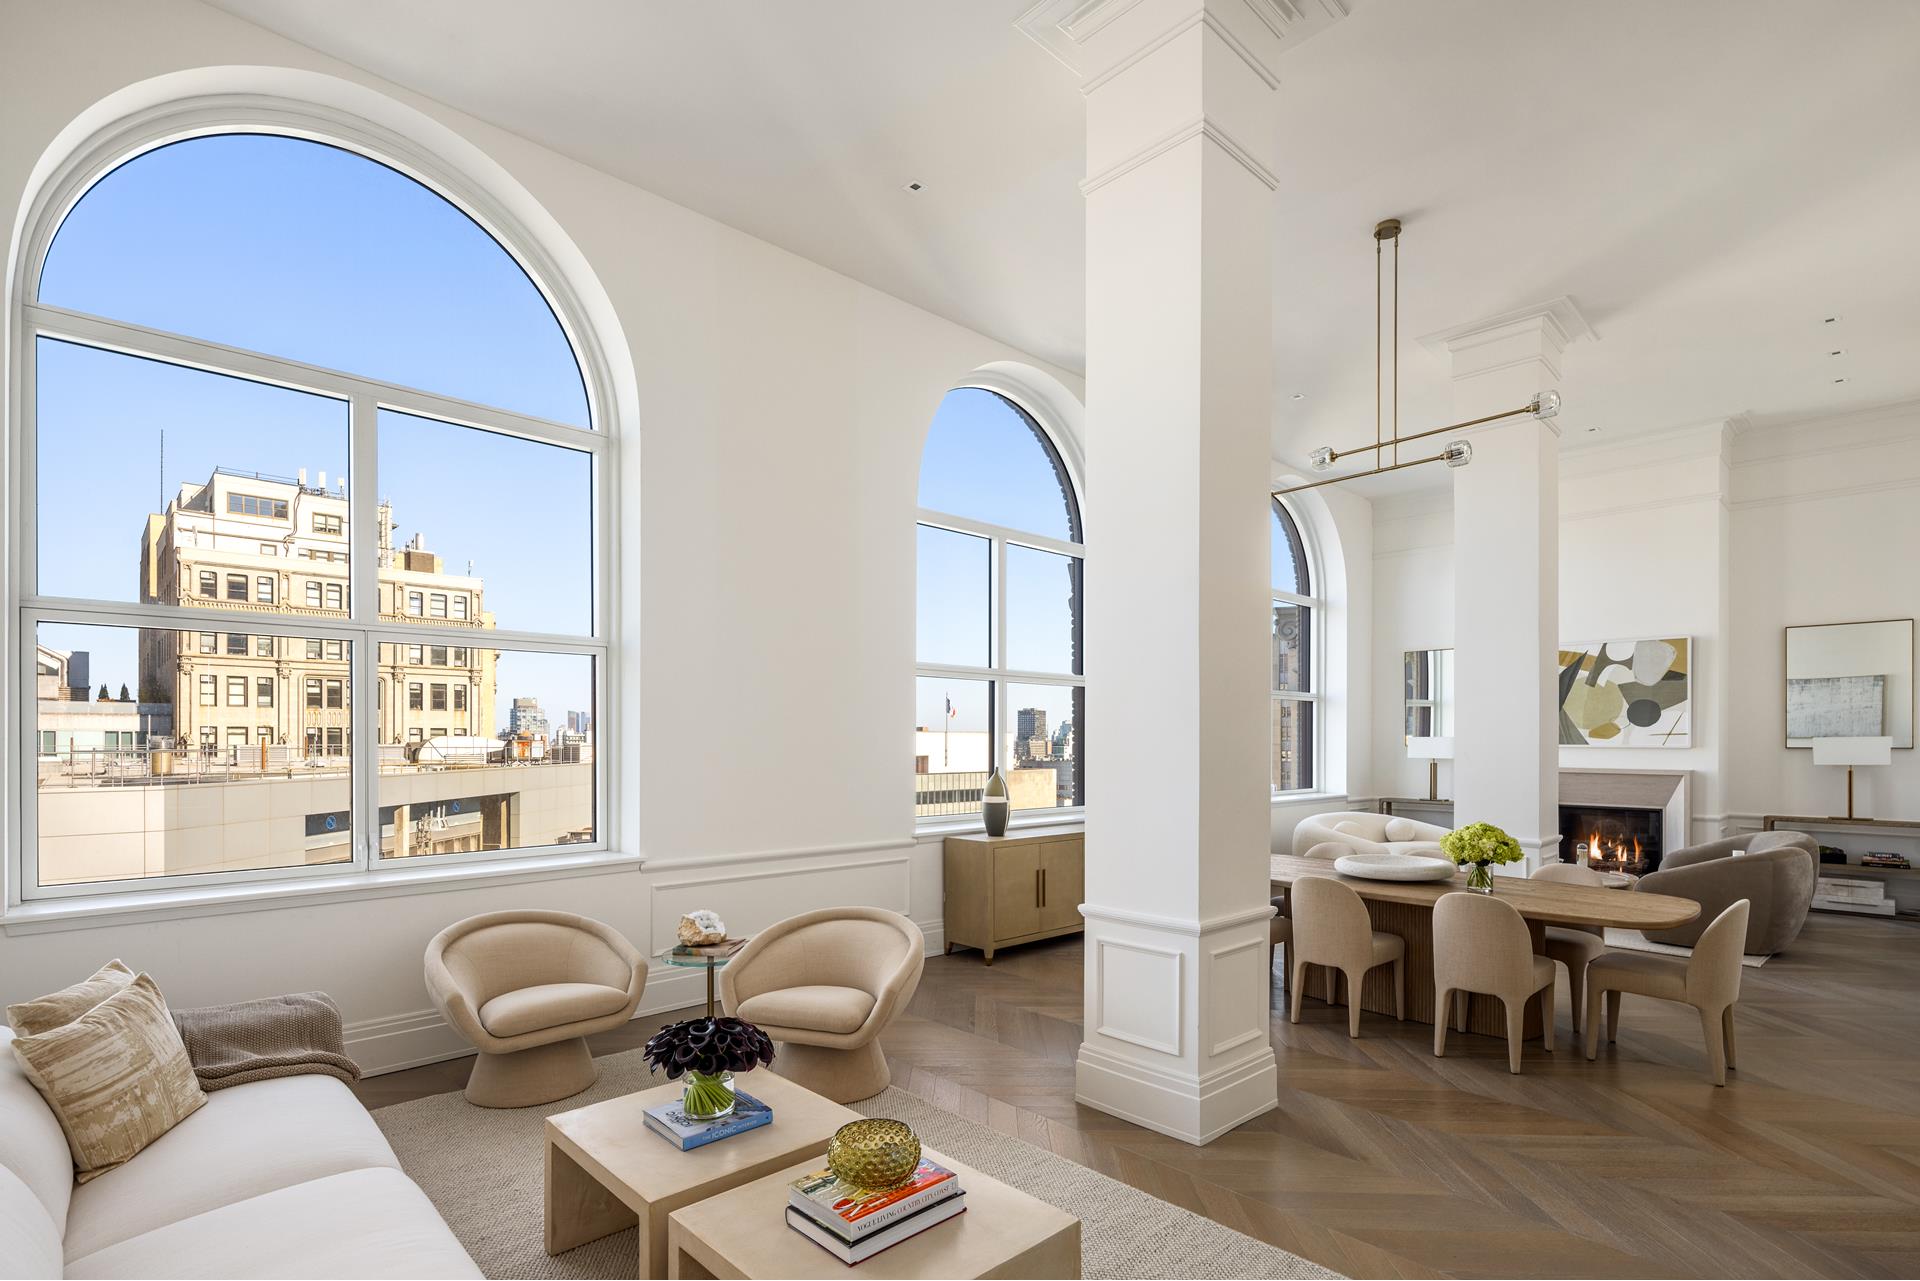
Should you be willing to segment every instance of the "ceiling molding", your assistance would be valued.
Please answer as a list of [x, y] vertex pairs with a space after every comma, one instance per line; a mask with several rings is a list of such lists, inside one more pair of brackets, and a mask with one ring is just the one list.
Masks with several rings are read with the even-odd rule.
[[1346, 0], [1038, 0], [1014, 19], [1013, 26], [1082, 79], [1082, 93], [1092, 91], [1158, 47], [1200, 24], [1214, 31], [1270, 88], [1279, 86], [1277, 60], [1281, 54], [1348, 15]]
[[1279, 177], [1247, 148], [1207, 118], [1201, 117], [1185, 124], [1134, 152], [1078, 184], [1084, 197], [1137, 168], [1195, 138], [1203, 137], [1210, 140], [1238, 162], [1271, 191], [1279, 186]]
[[1456, 352], [1470, 348], [1479, 341], [1502, 335], [1530, 325], [1541, 324], [1547, 327], [1549, 335], [1560, 348], [1580, 339], [1597, 340], [1597, 336], [1571, 298], [1562, 295], [1543, 302], [1521, 307], [1422, 336], [1417, 340], [1431, 355], [1443, 360]]

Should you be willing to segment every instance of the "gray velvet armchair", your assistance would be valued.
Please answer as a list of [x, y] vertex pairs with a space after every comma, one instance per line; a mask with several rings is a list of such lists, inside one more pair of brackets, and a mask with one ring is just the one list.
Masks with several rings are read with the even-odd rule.
[[1691, 947], [1725, 909], [1743, 898], [1751, 903], [1744, 948], [1747, 954], [1764, 955], [1783, 951], [1799, 933], [1810, 910], [1818, 873], [1818, 843], [1805, 833], [1777, 831], [1732, 837], [1668, 853], [1657, 870], [1638, 879], [1635, 890], [1692, 899], [1701, 904], [1701, 915], [1688, 925], [1669, 930], [1645, 932], [1652, 942]]

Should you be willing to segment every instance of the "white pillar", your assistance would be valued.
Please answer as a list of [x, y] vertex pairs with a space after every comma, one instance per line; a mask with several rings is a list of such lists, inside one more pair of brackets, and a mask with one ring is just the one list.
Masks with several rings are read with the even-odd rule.
[[[1456, 823], [1490, 822], [1509, 832], [1527, 852], [1527, 861], [1498, 870], [1521, 876], [1558, 857], [1558, 524], [1560, 419], [1538, 420], [1528, 415], [1462, 435], [1474, 449], [1471, 464], [1454, 469], [1455, 599], [1455, 711], [1454, 814]], [[1455, 415], [1463, 420], [1517, 408], [1560, 382], [1560, 354], [1569, 340], [1588, 331], [1565, 299], [1434, 335], [1427, 343], [1444, 346], [1452, 365]]]
[[1087, 247], [1087, 523], [1099, 556], [1089, 559], [1087, 676], [1097, 747], [1089, 754], [1084, 1035], [1077, 1075], [1077, 1100], [1188, 1142], [1203, 1143], [1276, 1105], [1276, 1070], [1268, 1036], [1269, 644], [1268, 548], [1272, 329], [1274, 57], [1304, 33], [1265, 0], [1117, 0], [1091, 5], [1063, 0], [1030, 10], [1019, 25], [1082, 75], [1088, 110]]

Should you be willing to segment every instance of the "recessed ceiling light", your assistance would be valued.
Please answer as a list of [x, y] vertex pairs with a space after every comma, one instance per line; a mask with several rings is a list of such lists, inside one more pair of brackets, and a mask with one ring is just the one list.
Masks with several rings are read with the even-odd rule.
[[903, 189], [911, 193], [917, 193], [923, 189], [923, 184], [917, 181], [906, 183]]
[[1831, 381], [1836, 384], [1844, 383], [1847, 381], [1845, 377], [1837, 377]]
[[1304, 400], [1304, 393], [1296, 392], [1291, 394], [1290, 399], [1296, 401]]

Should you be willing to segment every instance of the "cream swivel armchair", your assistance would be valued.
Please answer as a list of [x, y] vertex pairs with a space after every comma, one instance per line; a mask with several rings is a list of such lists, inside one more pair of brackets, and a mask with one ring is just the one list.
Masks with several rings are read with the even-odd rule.
[[921, 930], [905, 916], [879, 908], [843, 907], [810, 912], [782, 921], [754, 936], [720, 973], [720, 997], [726, 1013], [754, 1023], [779, 1045], [771, 1070], [839, 1104], [875, 1096], [889, 1085], [890, 1071], [878, 1042], [879, 1035], [909, 1003], [922, 974], [925, 944]]
[[1690, 1005], [1699, 1012], [1708, 1057], [1710, 1078], [1716, 1086], [1725, 1086], [1727, 1069], [1735, 1066], [1734, 1007], [1738, 1000], [1742, 976], [1742, 953], [1752, 905], [1743, 899], [1726, 908], [1709, 924], [1687, 959], [1636, 952], [1612, 952], [1589, 964], [1585, 1048], [1589, 1060], [1597, 1056], [1600, 998], [1605, 996], [1608, 1042], [1616, 1039], [1621, 993], [1629, 992]]
[[1307, 965], [1327, 966], [1327, 993], [1330, 1004], [1334, 988], [1334, 970], [1345, 980], [1350, 1037], [1359, 1037], [1362, 989], [1367, 971], [1381, 965], [1392, 963], [1396, 995], [1396, 1018], [1405, 1019], [1405, 940], [1397, 935], [1373, 930], [1365, 904], [1353, 889], [1332, 878], [1308, 875], [1293, 882], [1288, 896], [1291, 907], [1292, 939], [1289, 949], [1289, 1021], [1298, 1024]]
[[569, 1097], [591, 1086], [598, 1075], [584, 1037], [628, 1022], [640, 1001], [647, 977], [646, 960], [621, 934], [605, 924], [572, 913], [516, 909], [475, 916], [444, 929], [426, 946], [425, 973], [428, 990], [451, 1026], [479, 1050], [465, 1093], [469, 1103], [498, 1108], [528, 1107]]
[[1526, 1005], [1537, 993], [1542, 999], [1544, 1049], [1554, 1049], [1554, 961], [1533, 952], [1528, 925], [1515, 908], [1495, 896], [1456, 890], [1442, 895], [1434, 905], [1432, 922], [1435, 996], [1434, 1057], [1444, 1057], [1450, 1000], [1457, 1004], [1461, 1030], [1465, 1030], [1468, 993], [1479, 993], [1499, 998], [1506, 1009], [1509, 1069], [1513, 1075], [1521, 1072]]
[[[1545, 956], [1566, 966], [1569, 979], [1571, 1023], [1575, 1035], [1583, 1035], [1586, 968], [1593, 960], [1605, 953], [1604, 931], [1596, 927], [1548, 925], [1544, 929]], [[1606, 888], [1606, 879], [1590, 868], [1567, 862], [1552, 862], [1536, 870], [1529, 879]]]

